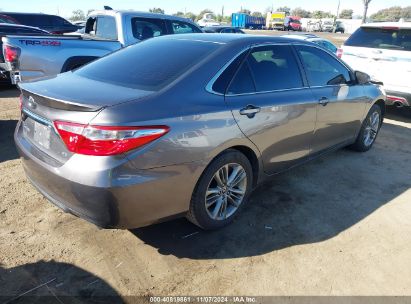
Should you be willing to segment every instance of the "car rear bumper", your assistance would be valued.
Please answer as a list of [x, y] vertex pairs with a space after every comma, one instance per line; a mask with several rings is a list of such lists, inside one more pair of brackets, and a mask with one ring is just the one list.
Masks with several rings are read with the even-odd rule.
[[51, 202], [65, 211], [75, 215], [104, 228], [121, 228], [126, 229], [139, 227], [162, 221], [164, 219], [183, 214], [188, 210], [191, 196], [197, 180], [205, 167], [202, 162], [191, 163], [144, 170], [140, 170], [132, 168], [125, 169], [128, 164], [119, 167], [103, 169], [87, 177], [87, 183], [76, 180], [79, 176], [74, 175], [67, 177], [63, 174], [65, 165], [59, 168], [52, 168], [36, 157], [35, 147], [28, 144], [18, 131], [19, 123], [15, 133], [15, 140], [18, 151], [21, 157], [24, 170], [31, 183]]
[[399, 107], [406, 106], [410, 107], [411, 105], [411, 93], [392, 90], [386, 89], [387, 98], [386, 101], [386, 105], [395, 105]]

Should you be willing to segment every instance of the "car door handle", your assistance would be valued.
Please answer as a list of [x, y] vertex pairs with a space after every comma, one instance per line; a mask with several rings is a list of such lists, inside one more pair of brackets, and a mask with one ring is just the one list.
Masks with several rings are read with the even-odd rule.
[[259, 111], [260, 113], [261, 108], [253, 105], [247, 105], [247, 106], [239, 111], [240, 114], [243, 115], [247, 115], [248, 118], [253, 118]]
[[325, 97], [321, 97], [319, 100], [319, 104], [323, 105], [321, 106], [325, 106], [329, 103], [329, 99]]

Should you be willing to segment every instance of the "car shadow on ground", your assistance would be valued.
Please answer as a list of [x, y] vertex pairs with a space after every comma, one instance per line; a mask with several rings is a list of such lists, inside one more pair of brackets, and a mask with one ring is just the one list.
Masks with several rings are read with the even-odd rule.
[[407, 123], [411, 123], [411, 108], [407, 107], [398, 108], [393, 106], [388, 106], [387, 105], [386, 110], [385, 118], [389, 119], [403, 122]]
[[55, 262], [56, 261], [40, 261], [35, 263], [18, 266], [13, 268], [5, 269], [0, 265], [0, 302], [9, 304], [26, 303], [125, 303], [118, 294], [107, 282], [88, 272], [71, 264]]
[[14, 98], [19, 97], [20, 93], [16, 86], [8, 85], [0, 85], [0, 98]]
[[14, 132], [17, 122], [17, 120], [0, 120], [0, 163], [3, 162], [10, 160], [17, 159], [19, 156], [15, 147], [13, 137]]
[[[251, 196], [247, 206], [231, 225], [220, 230], [208, 232], [201, 230], [184, 219], [179, 219], [130, 231], [138, 238], [157, 249], [160, 254], [173, 255], [180, 258], [203, 259], [215, 259], [238, 258], [259, 255], [291, 246], [319, 242], [330, 239], [359, 222], [390, 201], [411, 188], [411, 167], [395, 157], [405, 159], [411, 154], [411, 145], [402, 146], [402, 149], [394, 150], [385, 143], [377, 144], [369, 153], [359, 153], [344, 149], [279, 175], [256, 189]], [[387, 123], [381, 132], [403, 132], [405, 138], [411, 138], [411, 129]], [[387, 149], [395, 152], [386, 154]], [[384, 137], [392, 140], [387, 133]], [[410, 170], [405, 170], [404, 166], [408, 166]], [[378, 165], [384, 162], [384, 166]]]

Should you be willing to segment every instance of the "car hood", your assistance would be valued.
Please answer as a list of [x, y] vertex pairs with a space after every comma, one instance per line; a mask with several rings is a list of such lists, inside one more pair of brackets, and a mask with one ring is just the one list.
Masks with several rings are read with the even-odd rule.
[[19, 83], [19, 87], [23, 90], [49, 99], [53, 99], [59, 101], [68, 105], [79, 106], [93, 110], [97, 110], [102, 108], [145, 97], [153, 93], [152, 91], [147, 91], [120, 86], [83, 77], [71, 72], [67, 72], [53, 77], [30, 82]]

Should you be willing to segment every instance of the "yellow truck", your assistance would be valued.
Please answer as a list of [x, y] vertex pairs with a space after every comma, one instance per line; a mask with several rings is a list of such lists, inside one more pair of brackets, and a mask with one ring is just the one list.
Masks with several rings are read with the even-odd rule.
[[269, 12], [267, 13], [266, 22], [266, 27], [267, 29], [284, 30], [284, 23], [286, 15], [286, 13], [284, 12]]

